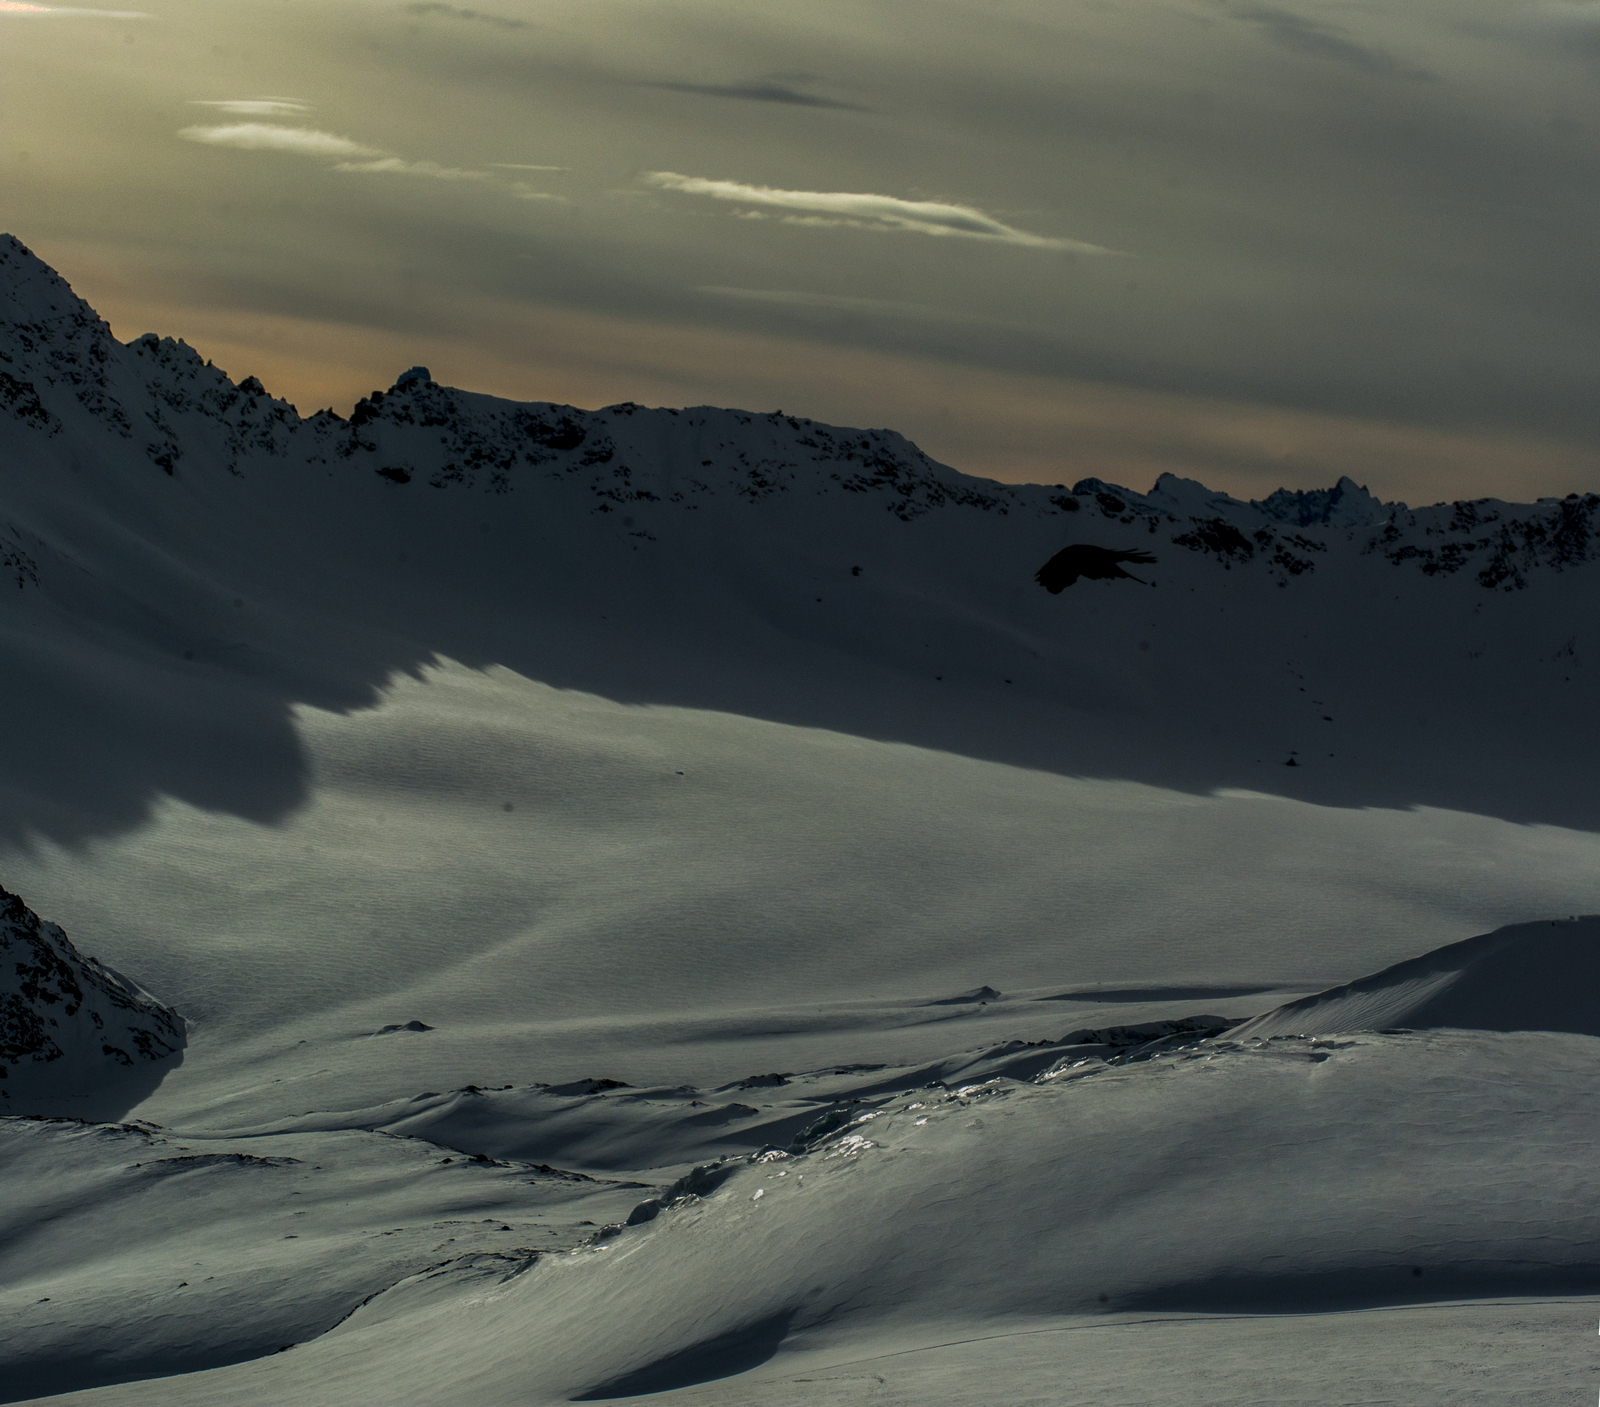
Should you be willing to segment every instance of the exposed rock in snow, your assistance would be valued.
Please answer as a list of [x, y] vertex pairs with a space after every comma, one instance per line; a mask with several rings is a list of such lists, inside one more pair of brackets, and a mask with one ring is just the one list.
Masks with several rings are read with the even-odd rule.
[[185, 1020], [131, 980], [92, 957], [81, 954], [58, 925], [41, 919], [17, 896], [0, 887], [0, 1100], [8, 1100], [19, 1079], [34, 1089], [41, 1074], [66, 1089], [80, 1090], [100, 1078], [138, 1065], [166, 1060], [185, 1047]]
[[1320, 526], [1339, 528], [1365, 527], [1389, 521], [1397, 510], [1404, 511], [1408, 505], [1400, 503], [1385, 503], [1345, 475], [1332, 489], [1304, 491], [1278, 490], [1262, 501], [1253, 501], [1252, 505], [1269, 517], [1301, 527]]

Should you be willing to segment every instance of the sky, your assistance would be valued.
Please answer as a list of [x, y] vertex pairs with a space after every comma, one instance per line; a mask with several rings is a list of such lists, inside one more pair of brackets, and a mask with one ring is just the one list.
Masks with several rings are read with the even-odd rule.
[[1096, 475], [1141, 490], [1168, 471], [1247, 497], [1353, 479], [1412, 504], [1487, 495], [1518, 499], [1600, 489], [1600, 0], [1321, 0], [899, 0], [475, 0], [472, 5], [345, 0], [148, 0], [148, 9], [89, 9], [0, 0], [0, 224], [56, 267], [128, 340], [149, 330], [183, 338], [238, 378], [252, 373], [305, 412], [352, 402], [417, 363], [446, 383], [526, 400], [728, 406], [901, 431], [946, 465], [996, 479], [1058, 483]]

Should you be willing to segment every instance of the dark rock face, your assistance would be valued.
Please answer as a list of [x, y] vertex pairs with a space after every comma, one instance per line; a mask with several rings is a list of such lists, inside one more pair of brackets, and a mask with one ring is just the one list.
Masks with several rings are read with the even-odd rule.
[[17, 1076], [56, 1070], [77, 1079], [168, 1058], [185, 1046], [184, 1019], [123, 975], [79, 952], [59, 926], [41, 919], [19, 897], [0, 887], [0, 1096]]
[[1304, 491], [1278, 490], [1261, 501], [1253, 501], [1252, 505], [1269, 518], [1299, 526], [1360, 527], [1383, 524], [1391, 516], [1395, 505], [1385, 504], [1347, 476], [1341, 478], [1332, 489]]

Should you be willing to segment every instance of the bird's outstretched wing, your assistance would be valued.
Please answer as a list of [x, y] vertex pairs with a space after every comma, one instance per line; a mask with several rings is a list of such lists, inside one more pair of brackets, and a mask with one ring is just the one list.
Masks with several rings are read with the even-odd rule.
[[1139, 580], [1122, 569], [1120, 563], [1153, 564], [1157, 559], [1145, 550], [1118, 551], [1089, 544], [1075, 544], [1062, 549], [1036, 572], [1035, 581], [1053, 594], [1058, 594], [1081, 576], [1097, 580], [1121, 578]]

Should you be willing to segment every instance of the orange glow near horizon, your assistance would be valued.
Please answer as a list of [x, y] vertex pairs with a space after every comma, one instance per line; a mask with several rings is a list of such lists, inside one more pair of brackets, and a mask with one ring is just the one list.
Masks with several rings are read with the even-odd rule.
[[1457, 498], [1494, 497], [1515, 501], [1600, 489], [1600, 454], [1553, 438], [1411, 425], [1075, 380], [996, 373], [950, 363], [714, 329], [634, 322], [548, 308], [517, 322], [484, 310], [488, 338], [425, 335], [212, 307], [157, 303], [126, 296], [90, 276], [78, 288], [125, 341], [149, 331], [182, 338], [238, 380], [250, 374], [306, 415], [325, 406], [347, 415], [355, 401], [421, 363], [442, 383], [509, 399], [547, 401], [592, 408], [629, 400], [652, 405], [714, 404], [756, 411], [779, 409], [828, 423], [896, 429], [938, 461], [967, 474], [1010, 482], [1068, 483], [1092, 476], [1142, 491], [1168, 471], [1244, 498], [1261, 498], [1276, 488], [1325, 488], [1346, 474], [1383, 498], [1421, 504], [1440, 500], [1433, 486], [1448, 480]]

